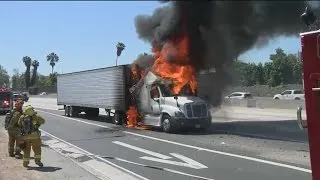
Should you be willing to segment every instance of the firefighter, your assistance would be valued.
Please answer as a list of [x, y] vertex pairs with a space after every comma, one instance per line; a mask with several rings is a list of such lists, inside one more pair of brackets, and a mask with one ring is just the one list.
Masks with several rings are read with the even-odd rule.
[[22, 127], [22, 135], [20, 144], [21, 148], [23, 151], [23, 166], [25, 167], [29, 166], [31, 146], [35, 154], [34, 155], [35, 163], [42, 168], [43, 164], [41, 161], [41, 134], [39, 130], [40, 125], [44, 124], [45, 120], [40, 116], [37, 113], [31, 105], [26, 107], [22, 115], [19, 120], [18, 124]]
[[19, 158], [21, 158], [22, 154], [21, 155], [21, 150], [19, 146], [19, 142], [21, 133], [21, 129], [18, 124], [19, 119], [23, 112], [22, 107], [24, 103], [23, 101], [19, 100], [18, 99], [15, 103], [15, 107], [10, 114], [11, 114], [10, 120], [7, 127], [9, 139], [8, 146], [8, 152], [10, 157], [14, 157], [16, 156]]

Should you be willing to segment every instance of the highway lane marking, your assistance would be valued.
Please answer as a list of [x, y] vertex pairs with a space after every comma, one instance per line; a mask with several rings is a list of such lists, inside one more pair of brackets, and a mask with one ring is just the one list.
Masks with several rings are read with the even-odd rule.
[[[304, 168], [296, 166], [270, 161], [256, 158], [247, 156], [240, 155], [214, 150], [209, 149], [181, 143], [176, 142], [168, 140], [158, 138], [144, 135], [127, 131], [121, 131], [123, 132], [132, 135], [145, 138], [154, 140], [167, 143], [189, 148], [194, 149], [201, 151], [204, 151], [223, 155], [251, 161], [259, 162], [262, 163], [286, 168], [304, 172], [309, 173], [313, 172], [309, 169]], [[81, 120], [64, 116], [44, 111], [40, 110], [37, 110], [37, 111], [52, 115], [53, 116], [60, 117], [74, 121], [80, 122], [82, 123], [91, 125], [105, 128], [109, 129], [113, 129], [113, 128], [106, 126], [88, 122]], [[39, 108], [44, 109], [46, 108], [43, 108], [39, 107]], [[49, 110], [53, 110], [51, 109], [46, 109]]]
[[171, 159], [171, 157], [154, 152], [141, 148], [128, 144], [118, 141], [113, 141], [113, 143], [118, 145], [132, 149], [137, 151], [151, 155], [156, 157], [150, 157], [146, 156], [140, 157], [141, 159], [163, 163], [179, 166], [187, 167], [195, 169], [201, 169], [208, 168], [208, 167], [200, 163], [189, 158], [184, 156], [177, 153], [171, 153], [169, 154], [183, 161], [185, 162], [181, 162], [169, 160], [167, 159]]
[[117, 141], [113, 141], [113, 143], [118, 145], [132, 149], [138, 151], [142, 152], [149, 155], [157, 157], [163, 159], [170, 159], [171, 157], [155, 152], [141, 148], [128, 144], [121, 142]]
[[[84, 156], [93, 157], [99, 159], [104, 162], [109, 163], [106, 159], [114, 159], [123, 162], [140, 166], [155, 169], [169, 172], [182, 175], [204, 180], [213, 180], [215, 179], [195, 175], [167, 168], [160, 167], [147, 165], [130, 161], [116, 157], [104, 156], [93, 154], [81, 148], [63, 140], [41, 129], [42, 133], [47, 136], [51, 136], [52, 140], [45, 141], [45, 143], [54, 148], [55, 147], [65, 150], [66, 149], [61, 147], [67, 147], [67, 145], [72, 146], [67, 149], [72, 149], [72, 155], [70, 156]], [[96, 171], [98, 171], [103, 174], [107, 173], [108, 177], [109, 177], [111, 173], [115, 178], [119, 178], [119, 172], [109, 172], [110, 170], [106, 170], [106, 167], [100, 162], [92, 160], [89, 160], [82, 163], [83, 164], [88, 166]], [[110, 162], [111, 166], [114, 165], [124, 170], [125, 169], [121, 167]], [[139, 177], [144, 180], [150, 180], [139, 175], [136, 176]], [[52, 146], [52, 144], [60, 144], [56, 146], [53, 146]], [[132, 171], [127, 170], [126, 172], [130, 172]], [[136, 175], [136, 174], [132, 172], [131, 174]], [[124, 178], [126, 177], [122, 177], [122, 179]]]
[[[48, 132], [41, 129], [41, 133], [42, 132], [47, 135], [50, 136], [55, 139], [64, 143], [81, 151], [85, 153], [86, 154], [82, 154], [84, 155], [93, 156], [102, 161], [110, 165], [119, 169], [123, 170], [123, 171], [128, 173], [143, 180], [150, 180], [146, 178], [131, 171], [115, 164], [109, 161], [104, 158], [97, 156], [83, 149], [68, 142], [55, 136]], [[38, 111], [40, 111], [39, 109]]]

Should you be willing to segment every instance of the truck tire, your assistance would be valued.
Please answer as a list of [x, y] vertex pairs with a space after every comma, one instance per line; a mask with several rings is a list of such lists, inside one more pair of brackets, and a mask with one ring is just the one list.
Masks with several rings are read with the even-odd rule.
[[113, 123], [117, 125], [122, 125], [123, 124], [123, 120], [122, 115], [121, 113], [116, 111], [114, 114], [113, 119]]
[[65, 116], [70, 117], [70, 106], [66, 106], [65, 109]]
[[162, 130], [167, 133], [172, 133], [174, 129], [171, 117], [169, 115], [165, 114], [162, 116], [162, 123], [161, 127], [162, 125]]
[[77, 117], [79, 113], [79, 111], [77, 107], [73, 106], [69, 106], [69, 113], [71, 117]]

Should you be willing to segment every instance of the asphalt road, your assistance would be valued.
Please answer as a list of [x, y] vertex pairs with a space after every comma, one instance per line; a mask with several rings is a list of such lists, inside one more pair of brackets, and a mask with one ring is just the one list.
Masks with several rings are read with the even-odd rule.
[[[168, 134], [156, 131], [145, 131], [116, 126], [108, 122], [105, 117], [101, 117], [97, 120], [88, 120], [83, 116], [79, 118], [71, 118], [63, 117], [63, 111], [38, 109], [38, 112], [46, 119], [46, 123], [41, 129], [45, 131], [94, 154], [104, 156], [122, 158], [120, 159], [108, 159], [112, 162], [126, 169], [142, 176], [146, 179], [158, 180], [169, 179], [181, 180], [190, 179], [240, 180], [254, 180], [287, 179], [296, 180], [311, 179], [308, 151], [308, 145], [303, 138], [300, 142], [295, 142], [284, 140], [276, 140], [252, 138], [230, 135], [231, 131], [237, 131], [239, 126], [233, 125], [234, 129], [223, 128], [227, 124], [213, 124], [213, 128], [219, 126], [224, 130], [229, 130], [228, 134], [217, 131], [210, 131], [206, 133], [196, 132], [183, 132], [180, 134]], [[241, 126], [244, 129], [246, 125]], [[168, 169], [159, 169], [159, 167]]]

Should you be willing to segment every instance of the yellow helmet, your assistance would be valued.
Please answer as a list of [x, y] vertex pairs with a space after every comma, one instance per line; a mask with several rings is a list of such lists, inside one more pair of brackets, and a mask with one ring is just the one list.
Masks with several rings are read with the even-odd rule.
[[26, 107], [24, 111], [24, 114], [29, 115], [27, 116], [31, 116], [35, 114], [34, 108], [30, 105], [26, 106]]

